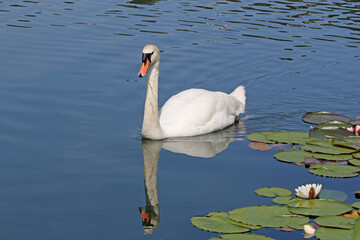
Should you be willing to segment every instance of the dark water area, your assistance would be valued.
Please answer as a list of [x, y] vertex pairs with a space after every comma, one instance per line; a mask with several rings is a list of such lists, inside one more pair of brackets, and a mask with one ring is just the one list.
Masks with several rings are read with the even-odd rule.
[[[301, 121], [301, 116], [308, 111], [330, 111], [353, 118], [360, 115], [360, 10], [360, 1], [178, 1], [95, 1], [91, 0], [65, 1], [1, 1], [0, 6], [0, 209], [0, 239], [208, 239], [219, 235], [199, 230], [191, 225], [190, 218], [213, 211], [228, 211], [240, 207], [256, 205], [272, 205], [271, 200], [254, 194], [255, 189], [267, 186], [276, 186], [291, 189], [306, 183], [322, 183], [324, 188], [344, 191], [348, 196], [347, 202], [355, 202], [353, 192], [359, 188], [359, 178], [339, 179], [322, 177], [310, 174], [305, 168], [276, 161], [273, 157], [274, 150], [265, 152], [249, 149], [245, 135], [260, 131], [308, 130], [309, 126]], [[222, 131], [199, 137], [167, 140], [160, 142], [142, 141], [140, 133], [145, 95], [145, 80], [137, 78], [143, 46], [148, 43], [156, 44], [162, 52], [160, 70], [159, 101], [160, 106], [172, 95], [189, 88], [200, 88], [228, 92], [243, 84], [247, 92], [246, 120]], [[253, 232], [277, 239], [303, 239], [302, 232], [282, 233], [269, 228]], [[143, 227], [139, 207], [151, 213], [153, 226]]]

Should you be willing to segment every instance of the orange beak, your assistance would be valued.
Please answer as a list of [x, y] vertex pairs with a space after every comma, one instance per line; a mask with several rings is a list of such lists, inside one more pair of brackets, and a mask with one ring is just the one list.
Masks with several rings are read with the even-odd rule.
[[148, 59], [145, 60], [147, 61], [142, 63], [139, 71], [138, 76], [141, 77], [145, 76], [150, 65], [150, 60]]

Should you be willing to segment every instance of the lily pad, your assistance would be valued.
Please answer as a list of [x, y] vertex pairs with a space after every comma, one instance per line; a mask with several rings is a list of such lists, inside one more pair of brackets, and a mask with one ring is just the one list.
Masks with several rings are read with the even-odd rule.
[[262, 132], [258, 133], [255, 133], [249, 134], [245, 137], [249, 140], [254, 142], [271, 143], [276, 143], [273, 141], [268, 139], [267, 137], [270, 133], [271, 134], [275, 132]]
[[221, 235], [220, 238], [212, 238], [208, 240], [275, 240], [272, 238], [261, 235], [253, 234], [249, 234], [245, 233], [243, 234], [233, 234]]
[[312, 145], [320, 146], [325, 147], [333, 147], [332, 140], [330, 139], [314, 139], [312, 140], [307, 142], [307, 144]]
[[360, 239], [360, 218], [357, 218], [354, 229], [353, 230], [352, 236], [352, 240], [356, 240]]
[[250, 142], [248, 146], [253, 149], [257, 150], [266, 151], [271, 149], [270, 145], [266, 143], [260, 142]]
[[235, 221], [244, 223], [252, 225], [259, 225], [263, 227], [289, 227], [292, 223], [300, 225], [305, 224], [309, 221], [309, 218], [307, 217], [297, 215], [290, 212], [289, 211], [288, 207], [281, 207], [276, 205], [274, 206], [256, 206], [240, 208], [229, 212], [229, 218]]
[[298, 214], [310, 216], [315, 216], [334, 215], [338, 215], [352, 210], [352, 206], [350, 204], [338, 201], [331, 200], [313, 199], [309, 200], [299, 199], [294, 199], [288, 203], [289, 211], [293, 213]]
[[349, 160], [353, 159], [353, 156], [350, 154], [344, 154], [338, 155], [328, 154], [318, 153], [314, 153], [313, 156], [314, 158], [318, 159], [334, 161], [342, 161]]
[[360, 137], [354, 136], [350, 136], [352, 137], [347, 137], [340, 139], [333, 139], [332, 141], [333, 145], [343, 147], [354, 148], [352, 149], [360, 150]]
[[357, 119], [350, 121], [350, 125], [351, 124], [355, 126], [356, 125], [360, 125], [360, 119]]
[[346, 193], [341, 191], [328, 189], [322, 189], [319, 196], [320, 199], [327, 199], [341, 201], [345, 201], [347, 198], [348, 197]]
[[308, 152], [301, 150], [287, 150], [285, 151], [281, 151], [274, 154], [274, 157], [278, 160], [284, 162], [296, 163], [300, 163], [304, 161], [305, 157], [306, 158], [312, 157], [312, 154]]
[[315, 221], [318, 225], [328, 227], [332, 227], [344, 229], [353, 229], [355, 224], [356, 220], [355, 218], [352, 218], [340, 216], [322, 216], [317, 218], [316, 217]]
[[292, 194], [293, 193], [289, 190], [284, 188], [274, 187], [265, 187], [263, 188], [257, 189], [255, 192], [259, 195], [261, 196], [268, 197], [284, 196], [288, 196]]
[[358, 153], [354, 153], [353, 156], [354, 157], [358, 159], [360, 159], [360, 152], [356, 152]]
[[351, 205], [355, 208], [360, 209], [360, 201], [358, 201], [354, 203]]
[[261, 228], [260, 226], [250, 225], [239, 222], [237, 222], [233, 221], [228, 218], [228, 212], [211, 212], [207, 214], [206, 217], [210, 217], [215, 216], [215, 217], [221, 219], [219, 218], [224, 218], [225, 221], [230, 221], [230, 223], [240, 227], [247, 228], [252, 230], [256, 230]]
[[352, 159], [348, 161], [350, 162], [349, 163], [356, 166], [360, 166], [360, 160], [358, 159]]
[[295, 144], [300, 144], [305, 143], [308, 139], [309, 141], [309, 134], [305, 132], [301, 131], [295, 131], [287, 132], [289, 131], [285, 131], [283, 132], [277, 132], [267, 135], [267, 138], [273, 141], [282, 143]]
[[292, 198], [291, 196], [282, 196], [274, 198], [273, 197], [272, 202], [273, 202], [277, 204], [282, 204], [287, 205], [288, 203]]
[[194, 217], [191, 219], [191, 223], [196, 227], [203, 230], [212, 232], [225, 233], [241, 233], [250, 231], [250, 229], [236, 225], [237, 223], [233, 221], [228, 218], [228, 213], [224, 212], [221, 212], [217, 213], [212, 213], [208, 216], [198, 216]]
[[330, 122], [322, 123], [317, 125], [316, 128], [324, 129], [328, 129], [345, 128], [349, 128], [353, 126], [351, 123], [347, 122], [336, 121], [332, 121]]
[[304, 144], [300, 146], [302, 150], [309, 151], [314, 153], [333, 154], [335, 155], [340, 154], [350, 154], [356, 151], [357, 150], [345, 148], [333, 146], [329, 147], [322, 146], [310, 144]]
[[352, 240], [352, 238], [353, 230], [339, 229], [334, 228], [320, 227], [320, 228], [316, 230], [316, 238], [320, 239], [321, 240], [341, 240], [345, 239]]
[[345, 129], [340, 128], [336, 129], [326, 129], [314, 128], [309, 131], [309, 137], [312, 138], [326, 139], [333, 138], [341, 138], [351, 136], [355, 136], [355, 134]]
[[314, 174], [317, 175], [328, 177], [336, 177], [340, 178], [353, 177], [359, 175], [360, 169], [359, 167], [351, 166], [347, 165], [343, 165], [325, 164], [323, 165], [317, 164], [311, 166], [309, 171]]
[[340, 115], [333, 113], [321, 111], [317, 112], [307, 112], [302, 118], [303, 121], [307, 123], [314, 124], [319, 124], [334, 121], [348, 122], [352, 120], [351, 119], [345, 116]]
[[336, 240], [343, 239], [356, 240], [360, 239], [360, 218], [357, 218], [354, 228], [350, 230], [333, 228], [321, 227], [316, 231], [316, 237], [321, 240]]

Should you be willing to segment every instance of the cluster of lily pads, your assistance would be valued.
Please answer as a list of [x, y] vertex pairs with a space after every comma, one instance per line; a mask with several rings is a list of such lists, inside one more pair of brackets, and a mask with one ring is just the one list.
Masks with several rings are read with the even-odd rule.
[[256, 149], [265, 150], [271, 149], [272, 146], [276, 146], [280, 143], [290, 144], [293, 149], [276, 152], [273, 156], [279, 161], [309, 166], [309, 171], [314, 174], [329, 177], [354, 177], [360, 175], [360, 138], [359, 133], [360, 123], [360, 119], [353, 120], [345, 116], [327, 112], [308, 112], [301, 119], [307, 123], [313, 124], [309, 132], [298, 131], [266, 132], [254, 133], [247, 135], [248, 140], [252, 141], [249, 145]]
[[[305, 237], [311, 237], [314, 235], [321, 240], [332, 240], [347, 239], [351, 240], [360, 239], [360, 220], [359, 215], [360, 201], [350, 204], [338, 200], [326, 199], [330, 194], [320, 194], [319, 199], [304, 199], [297, 197], [292, 199], [292, 192], [288, 189], [276, 187], [266, 187], [255, 190], [258, 195], [266, 197], [274, 197], [273, 202], [283, 205], [245, 207], [236, 209], [229, 212], [212, 212], [204, 216], [196, 216], [191, 219], [191, 223], [198, 228], [207, 231], [226, 234], [216, 238], [212, 238], [209, 240], [272, 240], [272, 238], [261, 235], [246, 233], [263, 228], [274, 228], [278, 230], [289, 231], [294, 231], [300, 229], [305, 229]], [[300, 187], [296, 192], [302, 191]], [[302, 186], [302, 189], [309, 188]], [[314, 225], [318, 229], [315, 231]], [[327, 193], [331, 192], [330, 189]]]
[[[311, 237], [315, 235], [319, 240], [333, 240], [346, 239], [353, 240], [360, 239], [360, 201], [351, 204], [343, 202], [346, 198], [346, 194], [335, 190], [325, 190], [320, 193], [322, 187], [321, 184], [309, 184], [295, 189], [295, 199], [289, 189], [275, 187], [268, 187], [257, 189], [256, 193], [261, 196], [272, 197], [273, 206], [255, 206], [239, 208], [228, 212], [212, 212], [204, 216], [196, 216], [191, 219], [191, 223], [198, 228], [207, 231], [226, 234], [217, 238], [213, 238], [209, 240], [271, 240], [272, 238], [260, 235], [246, 233], [263, 228], [273, 228], [284, 231], [294, 231], [302, 228], [305, 232], [304, 237]], [[354, 177], [360, 175], [360, 119], [353, 120], [347, 117], [327, 112], [310, 112], [301, 117], [304, 122], [313, 124], [309, 132], [298, 131], [288, 132], [263, 132], [250, 134], [246, 137], [251, 141], [250, 146], [255, 149], [266, 150], [277, 147], [282, 144], [288, 144], [292, 149], [275, 152], [274, 156], [278, 161], [308, 166], [311, 173], [322, 176], [331, 177]], [[360, 198], [360, 189], [354, 193], [357, 198]]]

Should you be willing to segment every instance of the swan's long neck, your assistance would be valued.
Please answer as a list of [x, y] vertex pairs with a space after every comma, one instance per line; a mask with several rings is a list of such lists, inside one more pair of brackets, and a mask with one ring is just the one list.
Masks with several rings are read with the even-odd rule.
[[159, 66], [159, 61], [152, 65], [151, 65], [148, 71], [147, 80], [146, 95], [144, 111], [144, 114], [142, 130], [142, 136], [146, 138], [155, 139], [159, 139], [163, 138], [163, 133], [161, 129], [159, 121], [158, 108], [158, 88]]

